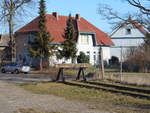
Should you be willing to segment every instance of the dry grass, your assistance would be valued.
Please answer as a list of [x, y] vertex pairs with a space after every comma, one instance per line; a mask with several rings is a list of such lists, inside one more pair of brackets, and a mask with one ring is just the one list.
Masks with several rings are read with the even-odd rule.
[[54, 95], [58, 96], [63, 97], [70, 100], [75, 100], [82, 101], [90, 103], [90, 104], [89, 108], [94, 109], [98, 109], [117, 112], [120, 113], [150, 113], [150, 100], [146, 100], [123, 95], [119, 94], [115, 94], [99, 90], [83, 88], [72, 86], [67, 85], [59, 83], [39, 83], [35, 84], [26, 84], [19, 86], [25, 89], [34, 93], [41, 94], [47, 94]]
[[[135, 73], [127, 72], [123, 72], [123, 76], [130, 76], [128, 75], [133, 76], [150, 76], [150, 73]], [[119, 75], [121, 73], [119, 72], [106, 72], [106, 76], [115, 75]]]
[[[32, 71], [29, 73], [31, 73], [38, 74], [36, 73], [41, 74], [46, 74], [57, 75], [58, 74], [58, 70], [60, 69], [57, 68], [48, 68], [50, 69], [45, 69], [41, 71], [37, 70]], [[77, 75], [78, 69], [65, 69], [64, 72], [65, 75], [73, 76]], [[135, 73], [127, 72], [123, 72], [123, 75], [140, 76], [150, 76], [150, 73]], [[115, 74], [116, 75], [121, 73], [119, 72], [114, 72], [113, 69], [107, 69], [106, 67], [105, 71], [105, 75], [107, 76], [114, 75]], [[86, 74], [91, 73], [97, 72], [98, 73], [100, 71], [99, 68], [91, 67], [86, 69]]]
[[59, 112], [48, 112], [39, 110], [31, 109], [24, 109], [22, 108], [18, 110], [13, 113], [61, 113]]

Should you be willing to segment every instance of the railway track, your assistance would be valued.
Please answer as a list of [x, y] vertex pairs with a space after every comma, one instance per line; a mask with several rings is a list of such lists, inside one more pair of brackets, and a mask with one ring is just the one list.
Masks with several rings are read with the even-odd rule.
[[117, 93], [130, 96], [141, 98], [148, 99], [150, 100], [150, 90], [148, 89], [138, 88], [130, 86], [123, 86], [115, 84], [111, 84], [99, 82], [89, 82], [91, 81], [86, 82], [72, 81], [66, 81], [65, 84], [70, 85], [76, 86], [83, 87], [91, 89], [101, 90], [110, 92], [115, 93]]
[[120, 85], [114, 84], [105, 83], [101, 82], [97, 82], [87, 81], [86, 83], [95, 85], [107, 87], [114, 88], [116, 89], [129, 91], [141, 93], [148, 94], [150, 95], [150, 89], [138, 88], [139, 87], [128, 86], [122, 85], [118, 84]]

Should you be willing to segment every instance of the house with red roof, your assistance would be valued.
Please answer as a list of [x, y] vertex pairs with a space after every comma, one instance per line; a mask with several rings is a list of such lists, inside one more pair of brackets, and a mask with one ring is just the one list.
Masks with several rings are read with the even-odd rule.
[[136, 21], [131, 19], [131, 17], [128, 18], [128, 19], [115, 29], [114, 29], [110, 35], [111, 38], [115, 45], [116, 46], [111, 47], [111, 56], [115, 56], [119, 58], [120, 60], [122, 55], [122, 60], [126, 60], [124, 59], [126, 55], [128, 50], [132, 48], [132, 49], [136, 48], [141, 45], [141, 44], [145, 42], [143, 41], [147, 39], [148, 30], [144, 28], [141, 24]]
[[[78, 35], [77, 38], [77, 43], [76, 41], [78, 51], [77, 54], [78, 56], [81, 51], [85, 53], [87, 55], [89, 55], [90, 63], [93, 64], [97, 64], [101, 61], [99, 61], [100, 52], [101, 54], [100, 47], [102, 47], [103, 53], [103, 59], [107, 61], [110, 57], [110, 52], [109, 50], [110, 46], [114, 45], [109, 36], [101, 30], [96, 27], [92, 24], [86, 20], [78, 14], [76, 14], [74, 18], [73, 16], [74, 21], [74, 25], [75, 31]], [[35, 38], [35, 34], [40, 31], [39, 30], [38, 26], [39, 18], [37, 17], [26, 25], [16, 31], [16, 44], [17, 58], [18, 60], [25, 59], [28, 61], [30, 61], [30, 57], [28, 55], [28, 48], [29, 44], [28, 42], [33, 40]], [[53, 14], [47, 14], [46, 17], [47, 21], [46, 26], [48, 33], [49, 31], [54, 41], [51, 43], [59, 46], [64, 40], [63, 35], [64, 35], [64, 31], [66, 27], [66, 24], [68, 17], [66, 16], [57, 15], [59, 14], [56, 12], [51, 13]], [[55, 63], [60, 63], [65, 61], [63, 60], [58, 60], [55, 55], [54, 57], [50, 58], [50, 63], [54, 64]], [[68, 63], [71, 61], [67, 61]]]
[[9, 46], [10, 45], [8, 45], [10, 40], [9, 35], [10, 34], [0, 34], [0, 50], [4, 50], [5, 48]]
[[9, 40], [10, 42], [9, 34], [0, 34], [0, 62], [3, 60], [9, 60], [9, 57], [5, 57], [7, 54], [7, 49], [9, 46]]

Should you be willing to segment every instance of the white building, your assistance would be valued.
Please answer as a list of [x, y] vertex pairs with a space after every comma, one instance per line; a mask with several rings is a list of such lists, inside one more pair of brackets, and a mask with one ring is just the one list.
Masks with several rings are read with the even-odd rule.
[[111, 56], [115, 56], [119, 58], [120, 60], [121, 58], [121, 50], [122, 52], [122, 57], [123, 59], [126, 54], [127, 50], [127, 49], [134, 48], [135, 48], [142, 44], [146, 38], [147, 33], [146, 29], [143, 29], [145, 28], [140, 25], [140, 24], [133, 20], [131, 20], [130, 16], [129, 19], [125, 22], [122, 24], [112, 32], [110, 36], [115, 45], [116, 46], [111, 47]]
[[[78, 50], [77, 54], [78, 56], [81, 51], [83, 52], [87, 55], [89, 55], [90, 63], [93, 64], [99, 64], [100, 60], [99, 58], [100, 54], [100, 47], [104, 48], [103, 49], [103, 58], [106, 62], [107, 61], [110, 59], [110, 49], [109, 49], [113, 44], [113, 43], [107, 34], [102, 31], [83, 18], [78, 14], [76, 14], [76, 16], [72, 18], [74, 18], [74, 27], [77, 34], [78, 34], [76, 38], [77, 38], [77, 50]], [[31, 59], [28, 57], [28, 52], [26, 48], [28, 47], [28, 42], [29, 40], [33, 40], [34, 34], [38, 32], [38, 21], [39, 21], [38, 17], [36, 18], [28, 24], [23, 27], [16, 32], [16, 41], [17, 51], [18, 61], [20, 56], [27, 59], [27, 60]], [[66, 23], [68, 18], [67, 16], [60, 16], [55, 12], [52, 14], [47, 14], [46, 16], [47, 22], [46, 27], [48, 32], [50, 32], [50, 33], [54, 40], [53, 39], [53, 44], [55, 44], [59, 46], [64, 40], [63, 35], [64, 35], [64, 31], [66, 27]], [[51, 64], [56, 63], [61, 63], [65, 61], [64, 60], [65, 59], [58, 60], [54, 55], [50, 60], [50, 62]], [[67, 62], [66, 60], [65, 62], [69, 63], [71, 62], [69, 59]]]

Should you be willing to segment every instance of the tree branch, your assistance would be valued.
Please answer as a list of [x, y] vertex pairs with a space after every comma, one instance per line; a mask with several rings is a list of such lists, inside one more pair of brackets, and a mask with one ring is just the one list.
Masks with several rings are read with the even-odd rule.
[[140, 0], [135, 1], [137, 0], [127, 0], [129, 3], [130, 4], [140, 9], [140, 11], [144, 14], [150, 15], [150, 9], [148, 8], [147, 8], [141, 4]]

